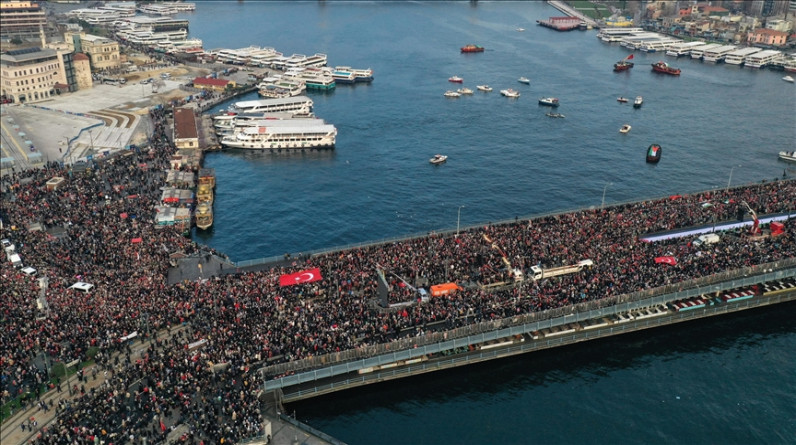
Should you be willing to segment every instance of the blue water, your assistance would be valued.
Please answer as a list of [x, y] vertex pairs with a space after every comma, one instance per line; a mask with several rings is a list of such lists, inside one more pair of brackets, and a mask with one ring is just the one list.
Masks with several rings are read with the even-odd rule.
[[[189, 14], [191, 34], [204, 40], [205, 48], [270, 46], [286, 54], [327, 53], [330, 64], [374, 69], [376, 79], [371, 85], [339, 86], [333, 93], [312, 93], [316, 115], [339, 128], [334, 152], [280, 155], [228, 152], [208, 154], [205, 165], [216, 169], [218, 180], [213, 231], [196, 239], [228, 254], [235, 261], [313, 250], [457, 227], [478, 224], [573, 208], [614, 203], [780, 178], [788, 166], [776, 160], [778, 151], [796, 146], [796, 96], [794, 86], [780, 79], [785, 74], [635, 52], [633, 70], [614, 74], [611, 65], [629, 54], [624, 48], [599, 42], [594, 31], [561, 33], [536, 26], [534, 21], [561, 14], [542, 2], [199, 2], [197, 12]], [[737, 332], [727, 326], [698, 339], [695, 349], [677, 346], [693, 342], [674, 330], [543, 354], [369, 388], [299, 405], [299, 417], [349, 443], [752, 442], [783, 442], [796, 435], [796, 367], [796, 327], [790, 318], [780, 317], [773, 332], [767, 324], [777, 311], [761, 314]], [[444, 99], [442, 92], [458, 87], [446, 80], [453, 75], [463, 76], [465, 87], [488, 83], [495, 91], [456, 99]], [[536, 101], [542, 96], [558, 96], [565, 119], [549, 119]], [[661, 58], [682, 69], [680, 78], [654, 74], [649, 66]], [[656, 165], [645, 164], [644, 153], [651, 142], [663, 145], [663, 160]], [[645, 97], [642, 109], [617, 103], [616, 97]], [[471, 43], [486, 47], [484, 54], [460, 54], [459, 47]], [[501, 88], [516, 88], [523, 95], [515, 101], [498, 95]], [[437, 152], [450, 156], [446, 164], [432, 167], [427, 160]], [[627, 122], [634, 128], [625, 136], [617, 131]], [[530, 86], [516, 81], [522, 75], [531, 78]]]

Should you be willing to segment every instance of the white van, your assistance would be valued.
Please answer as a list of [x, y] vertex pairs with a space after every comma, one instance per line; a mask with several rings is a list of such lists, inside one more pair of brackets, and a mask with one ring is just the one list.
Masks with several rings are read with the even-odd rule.
[[19, 255], [14, 253], [8, 254], [8, 258], [14, 268], [20, 268], [23, 266], [22, 261]]
[[93, 284], [82, 282], [77, 282], [75, 283], [68, 288], [70, 289], [74, 289], [80, 291], [84, 293], [88, 293], [94, 286]]
[[3, 248], [7, 255], [14, 253], [15, 249], [15, 245], [8, 240], [9, 239], [2, 239], [0, 242], [2, 244]]
[[34, 268], [29, 266], [21, 269], [21, 271], [25, 274], [29, 276], [34, 276], [37, 274], [37, 270]]
[[712, 244], [720, 242], [720, 237], [714, 233], [710, 233], [702, 235], [695, 239], [692, 243], [695, 246], [700, 246], [704, 244]]

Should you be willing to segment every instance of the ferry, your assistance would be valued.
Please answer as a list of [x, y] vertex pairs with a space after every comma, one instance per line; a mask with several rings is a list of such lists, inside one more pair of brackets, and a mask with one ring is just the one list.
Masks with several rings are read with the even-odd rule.
[[259, 95], [268, 98], [277, 98], [292, 97], [302, 95], [306, 91], [307, 87], [306, 83], [301, 81], [294, 81], [281, 78], [281, 76], [265, 77], [257, 86]]
[[651, 65], [654, 72], [672, 75], [676, 76], [681, 74], [681, 69], [669, 66], [666, 62], [659, 61]]
[[630, 35], [645, 32], [643, 28], [635, 27], [609, 27], [605, 28], [601, 28], [596, 37], [600, 39], [604, 42], [619, 42], [623, 38]]
[[742, 65], [747, 57], [753, 54], [761, 52], [761, 48], [749, 47], [741, 48], [726, 54], [724, 61], [728, 64], [735, 65]]
[[538, 101], [540, 105], [544, 105], [554, 107], [558, 107], [559, 105], [559, 100], [556, 98], [550, 97], [546, 97], [544, 98], [540, 98], [539, 101]]
[[516, 98], [520, 97], [520, 93], [518, 91], [508, 88], [510, 89], [506, 89], [500, 90], [501, 95], [511, 98]]
[[637, 96], [634, 101], [633, 107], [635, 108], [639, 108], [642, 106], [643, 102], [643, 97], [641, 96]]
[[322, 119], [318, 119], [311, 115], [295, 115], [283, 112], [281, 113], [273, 113], [255, 116], [249, 115], [228, 115], [216, 116], [214, 119], [214, 128], [217, 136], [233, 135], [242, 132], [245, 128], [270, 125], [273, 126], [279, 126], [290, 125], [294, 126], [309, 125], [318, 125], [326, 123]]
[[327, 54], [317, 53], [311, 56], [307, 56], [302, 54], [294, 54], [289, 57], [278, 57], [273, 59], [272, 64], [273, 69], [288, 70], [292, 68], [321, 67], [327, 65]]
[[332, 78], [334, 79], [337, 84], [352, 84], [356, 83], [356, 77], [353, 72], [338, 71], [335, 69], [331, 74]]
[[700, 41], [693, 41], [689, 42], [685, 42], [673, 45], [668, 48], [665, 54], [672, 57], [680, 57], [685, 56], [690, 54], [693, 49], [700, 47], [705, 45], [705, 43]]
[[251, 114], [256, 113], [291, 112], [295, 114], [312, 114], [313, 100], [305, 96], [295, 96], [297, 97], [269, 99], [245, 101], [236, 102], [229, 108], [230, 112], [237, 113]]
[[291, 125], [289, 120], [283, 125], [269, 125], [249, 127], [236, 134], [224, 136], [220, 142], [225, 147], [252, 150], [278, 150], [285, 149], [289, 150], [308, 149], [334, 148], [336, 139], [337, 131], [333, 125], [327, 124], [305, 125]]
[[648, 147], [646, 157], [646, 163], [659, 163], [662, 153], [662, 148], [657, 144], [653, 144]]
[[298, 83], [303, 82], [306, 86], [307, 89], [325, 90], [330, 90], [336, 87], [335, 79], [331, 75], [331, 71], [323, 70], [316, 68], [307, 68], [299, 70], [289, 70], [281, 76], [282, 79]]
[[202, 203], [197, 206], [195, 213], [195, 219], [197, 228], [204, 230], [208, 229], [212, 226], [213, 222], [213, 215], [212, 206], [206, 203]]
[[705, 44], [705, 45], [693, 48], [690, 53], [690, 57], [693, 59], [703, 59], [705, 51], [711, 51], [718, 48], [724, 46], [720, 44]]
[[714, 49], [705, 51], [703, 55], [703, 60], [706, 62], [718, 63], [723, 62], [728, 54], [736, 50], [738, 46], [730, 45], [725, 45]]
[[473, 53], [484, 52], [484, 47], [477, 45], [469, 44], [461, 48], [461, 52], [464, 53]]
[[673, 46], [684, 42], [680, 39], [672, 38], [661, 38], [651, 41], [643, 42], [639, 45], [638, 49], [644, 52], [652, 53], [653, 52], [664, 52]]
[[775, 50], [764, 50], [747, 56], [744, 61], [744, 66], [751, 68], [761, 68], [779, 61], [784, 60], [784, 57], [781, 51]]

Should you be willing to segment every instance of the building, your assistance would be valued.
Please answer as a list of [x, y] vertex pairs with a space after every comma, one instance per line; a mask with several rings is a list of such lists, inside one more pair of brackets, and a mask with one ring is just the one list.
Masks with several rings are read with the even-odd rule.
[[754, 45], [767, 46], [782, 46], [786, 44], [789, 33], [765, 28], [761, 28], [753, 31], [748, 34], [747, 42]]
[[200, 77], [196, 77], [193, 82], [193, 86], [198, 89], [215, 91], [219, 92], [223, 92], [226, 88], [233, 88], [237, 85], [234, 81], [212, 78]]
[[93, 81], [89, 57], [82, 53], [75, 53], [73, 57], [74, 74], [78, 89], [87, 89], [93, 87]]
[[174, 108], [174, 143], [177, 149], [195, 149], [199, 148], [198, 139], [198, 134], [195, 115], [193, 108]]
[[45, 27], [47, 23], [45, 12], [39, 4], [29, 1], [0, 1], [0, 38], [7, 39], [22, 38], [36, 36], [40, 34], [40, 28]]
[[65, 35], [65, 39], [72, 47], [75, 53], [85, 53], [89, 58], [93, 72], [107, 69], [118, 68], [121, 63], [119, 45], [116, 41], [103, 37], [86, 34], [83, 32], [76, 33], [68, 31]]
[[0, 72], [2, 92], [2, 96], [16, 103], [42, 101], [54, 95], [56, 84], [67, 84], [64, 68], [57, 51], [50, 49], [31, 48], [19, 50], [9, 51], [0, 55]]

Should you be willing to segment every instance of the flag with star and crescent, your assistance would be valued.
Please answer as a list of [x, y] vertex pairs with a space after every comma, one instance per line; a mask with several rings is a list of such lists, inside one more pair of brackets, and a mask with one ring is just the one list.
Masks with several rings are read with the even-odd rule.
[[290, 274], [280, 275], [279, 282], [280, 286], [287, 286], [304, 283], [308, 283], [321, 280], [322, 278], [319, 267]]

